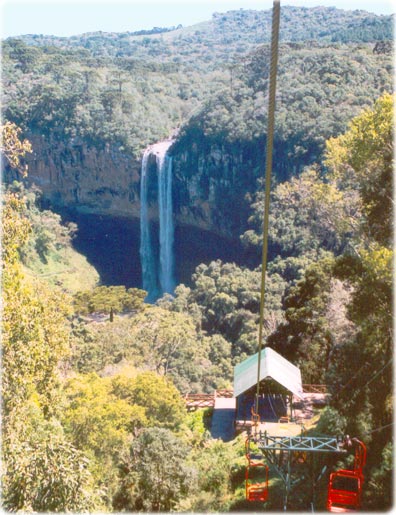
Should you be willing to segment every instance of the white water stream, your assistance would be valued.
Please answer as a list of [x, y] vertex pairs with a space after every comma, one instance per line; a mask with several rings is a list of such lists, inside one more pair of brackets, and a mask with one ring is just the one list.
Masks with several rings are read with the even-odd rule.
[[[172, 197], [172, 159], [167, 152], [173, 141], [167, 140], [148, 147], [144, 153], [142, 161], [140, 198], [141, 202], [140, 225], [141, 231], [140, 254], [141, 260], [143, 289], [148, 292], [146, 302], [153, 302], [164, 293], [173, 293], [175, 285], [174, 272], [174, 257], [173, 253], [174, 233]], [[158, 186], [159, 235], [154, 235], [150, 224], [148, 194], [149, 178], [149, 163], [151, 155], [155, 155]], [[155, 241], [159, 241], [159, 252], [157, 253], [155, 247]], [[159, 254], [159, 258], [155, 257]]]

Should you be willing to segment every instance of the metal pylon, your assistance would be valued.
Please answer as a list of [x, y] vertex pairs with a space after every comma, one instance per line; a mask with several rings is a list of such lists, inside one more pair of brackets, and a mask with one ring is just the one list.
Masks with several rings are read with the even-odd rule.
[[[295, 458], [306, 456], [306, 453], [314, 453], [343, 454], [348, 451], [344, 448], [345, 443], [343, 437], [328, 437], [302, 436], [272, 436], [260, 431], [252, 439], [263, 454], [266, 459], [277, 471], [285, 485], [285, 491], [284, 510], [286, 510], [289, 500], [291, 489], [304, 478], [298, 478], [292, 481], [292, 470], [293, 466], [297, 460], [292, 461]], [[324, 467], [317, 478], [311, 477], [315, 485], [323, 475], [327, 467]]]

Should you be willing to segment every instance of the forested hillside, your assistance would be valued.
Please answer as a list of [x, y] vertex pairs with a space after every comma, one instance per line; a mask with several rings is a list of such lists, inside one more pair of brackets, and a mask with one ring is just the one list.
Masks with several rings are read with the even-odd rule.
[[[268, 502], [258, 504], [245, 501], [245, 444], [243, 434], [226, 443], [210, 436], [212, 409], [186, 410], [185, 395], [232, 388], [233, 367], [256, 352], [259, 316], [264, 187], [261, 179], [266, 135], [270, 12], [240, 11], [214, 14], [211, 21], [195, 26], [120, 34], [96, 33], [68, 38], [30, 35], [3, 41], [4, 123], [2, 127], [1, 153], [5, 172], [2, 225], [3, 254], [2, 507], [9, 512], [69, 512], [172, 511], [183, 512], [281, 511], [283, 505], [283, 483], [272, 469]], [[392, 314], [393, 213], [392, 187], [394, 98], [392, 91], [391, 17], [319, 7], [312, 9], [285, 7], [282, 11], [273, 184], [271, 188], [269, 254], [264, 321], [265, 343], [301, 369], [302, 383], [326, 385], [330, 396], [306, 430], [313, 436], [355, 435], [368, 446], [362, 509], [377, 512], [392, 508], [393, 462], [393, 337]], [[46, 196], [47, 178], [58, 175], [58, 200], [67, 204], [81, 185], [104, 179], [117, 203], [117, 189], [138, 204], [140, 171], [126, 169], [125, 162], [140, 161], [143, 148], [174, 132], [174, 216], [184, 224], [211, 208], [211, 229], [238, 238], [246, 250], [246, 264], [207, 260], [197, 266], [188, 284], [180, 284], [153, 304], [144, 303], [146, 293], [140, 288], [100, 284], [98, 273], [72, 246], [78, 228], [50, 209], [55, 197]], [[331, 462], [312, 492], [298, 486], [287, 500], [290, 511], [324, 511], [330, 468], [351, 468], [351, 456]], [[87, 190], [94, 210], [99, 197]], [[323, 465], [316, 457], [308, 474]], [[43, 172], [32, 179], [31, 170]]]
[[[159, 34], [141, 35], [97, 33], [61, 39], [53, 37], [29, 36], [10, 38], [3, 43], [3, 79], [5, 83], [5, 117], [24, 128], [69, 138], [82, 137], [101, 145], [106, 142], [112, 142], [135, 152], [164, 137], [187, 120], [203, 99], [219, 92], [231, 91], [231, 96], [243, 97], [248, 86], [256, 91], [265, 84], [268, 48], [257, 51], [257, 45], [270, 40], [270, 12], [241, 11], [213, 15], [213, 20], [204, 24]], [[375, 42], [392, 39], [392, 17], [380, 17], [361, 11], [351, 13], [329, 8], [312, 9], [285, 7], [282, 13], [282, 39], [288, 42], [315, 41], [284, 46], [280, 73], [291, 92], [283, 92], [286, 105], [295, 88], [303, 98], [308, 92], [300, 90], [302, 79], [310, 91], [306, 106], [320, 95], [319, 88], [327, 87], [332, 90], [332, 96], [337, 97], [337, 86], [345, 81], [351, 91], [348, 103], [363, 106], [372, 101], [372, 87], [378, 92], [390, 84], [391, 60], [372, 53]], [[344, 45], [359, 42], [358, 54]], [[302, 61], [302, 66], [290, 66], [294, 60]], [[333, 35], [338, 32], [346, 32], [344, 39]], [[322, 85], [308, 85], [313, 78]], [[262, 66], [259, 55], [264, 57], [266, 65]], [[367, 34], [361, 32], [360, 26], [365, 26]], [[363, 86], [362, 78], [371, 82]], [[343, 100], [348, 93], [339, 92]], [[348, 120], [349, 111], [341, 121]]]
[[[224, 13], [217, 12], [213, 14], [211, 21], [201, 23], [188, 27], [158, 28], [141, 35], [135, 32], [117, 33], [96, 32], [73, 36], [69, 38], [59, 38], [55, 36], [25, 35], [20, 38], [27, 44], [37, 46], [56, 46], [62, 48], [71, 48], [80, 47], [85, 48], [96, 57], [132, 57], [151, 61], [162, 60], [179, 64], [190, 64], [200, 68], [217, 67], [219, 62], [228, 62], [237, 54], [244, 53], [259, 44], [270, 42], [271, 20], [271, 11], [258, 11], [241, 9]], [[325, 43], [333, 42], [346, 43], [356, 42], [363, 43], [392, 40], [392, 16], [380, 16], [363, 11], [346, 11], [330, 7], [318, 7], [312, 8], [283, 6], [281, 16], [281, 41], [295, 42], [313, 40]]]
[[[269, 12], [237, 11], [216, 16], [201, 29], [190, 27], [150, 35], [98, 34], [65, 39], [25, 37], [3, 41], [4, 117], [21, 127], [35, 146], [35, 154], [27, 157], [30, 168], [30, 182], [40, 185], [46, 199], [56, 206], [74, 206], [78, 209], [113, 216], [139, 216], [139, 182], [142, 153], [147, 146], [172, 135], [179, 134], [172, 152], [174, 159], [174, 204], [178, 223], [198, 226], [235, 239], [246, 229], [249, 206], [246, 194], [254, 195], [257, 189], [257, 178], [262, 175], [269, 59]], [[326, 139], [345, 130], [349, 120], [384, 92], [392, 89], [392, 59], [389, 41], [391, 18], [320, 8], [315, 9], [285, 8], [282, 21], [283, 42], [280, 49], [277, 128], [275, 139], [274, 175], [281, 181], [300, 173], [304, 167], [321, 160]], [[329, 34], [345, 30], [350, 37], [340, 41]], [[362, 23], [372, 31], [365, 38], [356, 28]], [[384, 25], [380, 32], [383, 41], [378, 41], [377, 24]], [[234, 212], [228, 213], [228, 204], [239, 206]], [[96, 168], [94, 175], [86, 171]]]

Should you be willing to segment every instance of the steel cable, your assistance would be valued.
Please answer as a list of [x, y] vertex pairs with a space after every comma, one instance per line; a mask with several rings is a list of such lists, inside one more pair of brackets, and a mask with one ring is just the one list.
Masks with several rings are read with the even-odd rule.
[[265, 187], [264, 219], [263, 224], [263, 241], [262, 262], [261, 283], [260, 306], [259, 331], [258, 340], [258, 361], [257, 382], [256, 405], [256, 414], [258, 414], [258, 408], [259, 390], [261, 367], [261, 357], [264, 317], [265, 291], [265, 283], [267, 266], [268, 244], [269, 208], [273, 150], [275, 115], [276, 84], [278, 55], [280, 14], [280, 0], [274, 0], [273, 5], [271, 44], [271, 55], [268, 112], [267, 141], [266, 152]]

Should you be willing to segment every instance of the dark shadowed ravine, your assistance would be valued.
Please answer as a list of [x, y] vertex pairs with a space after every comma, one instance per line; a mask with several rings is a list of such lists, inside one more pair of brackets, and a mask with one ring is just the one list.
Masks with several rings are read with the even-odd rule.
[[[93, 214], [83, 214], [69, 211], [61, 213], [64, 221], [74, 221], [78, 226], [78, 232], [73, 241], [73, 245], [76, 250], [86, 256], [88, 261], [97, 269], [102, 285], [124, 285], [128, 287], [142, 287], [142, 280], [140, 258], [139, 254], [140, 234], [139, 219], [116, 218]], [[190, 284], [192, 275], [197, 265], [219, 259], [225, 262], [234, 262], [241, 265], [246, 263], [247, 257], [238, 241], [233, 241], [219, 236], [210, 232], [201, 230], [190, 226], [184, 227], [176, 226], [175, 231], [175, 272], [177, 283]]]

